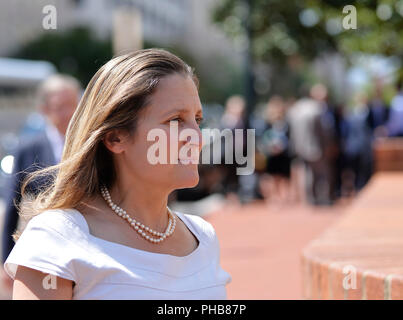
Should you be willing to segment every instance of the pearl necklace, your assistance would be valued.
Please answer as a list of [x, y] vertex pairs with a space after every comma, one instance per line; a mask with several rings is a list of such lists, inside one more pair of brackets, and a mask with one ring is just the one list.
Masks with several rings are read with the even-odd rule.
[[[121, 208], [112, 202], [110, 194], [106, 187], [103, 184], [101, 187], [101, 193], [103, 197], [113, 211], [119, 216], [126, 220], [142, 237], [151, 242], [156, 244], [161, 242], [171, 235], [172, 235], [176, 226], [176, 218], [175, 216], [168, 207], [169, 222], [165, 232], [161, 233], [153, 230], [147, 226], [132, 218], [127, 214], [125, 210]], [[146, 232], [159, 237], [157, 238], [153, 237], [147, 234]]]

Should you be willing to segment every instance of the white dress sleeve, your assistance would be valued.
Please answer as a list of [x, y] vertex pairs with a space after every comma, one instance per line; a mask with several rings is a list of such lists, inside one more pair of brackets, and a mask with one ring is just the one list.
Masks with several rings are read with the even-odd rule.
[[60, 228], [68, 229], [68, 224], [63, 222], [60, 215], [54, 212], [44, 212], [33, 218], [29, 221], [5, 262], [4, 269], [11, 278], [14, 280], [18, 265], [27, 267], [49, 274], [55, 275], [70, 280], [75, 281], [76, 277], [73, 267], [73, 258], [78, 249], [71, 240], [66, 237], [66, 231], [62, 232]]

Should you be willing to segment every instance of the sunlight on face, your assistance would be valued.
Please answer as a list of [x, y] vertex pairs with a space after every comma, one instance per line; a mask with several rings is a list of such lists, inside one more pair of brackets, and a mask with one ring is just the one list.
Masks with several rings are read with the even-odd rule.
[[[187, 163], [182, 152], [172, 152], [173, 148], [179, 150], [192, 144], [199, 155], [202, 147], [202, 138], [199, 126], [202, 116], [202, 108], [197, 89], [192, 79], [179, 74], [175, 74], [166, 77], [161, 80], [156, 90], [151, 97], [150, 103], [139, 118], [133, 143], [126, 148], [125, 157], [125, 164], [134, 178], [146, 184], [152, 184], [172, 189], [187, 188], [196, 186], [199, 180], [198, 165], [194, 163]], [[162, 143], [165, 149], [159, 151], [167, 154], [167, 164], [151, 164], [147, 156], [148, 151], [155, 141], [147, 141], [148, 132], [156, 129], [163, 131], [166, 136], [166, 142]], [[198, 135], [198, 139], [179, 140], [181, 134], [190, 131]], [[178, 129], [178, 135], [173, 134], [170, 129], [176, 125]]]

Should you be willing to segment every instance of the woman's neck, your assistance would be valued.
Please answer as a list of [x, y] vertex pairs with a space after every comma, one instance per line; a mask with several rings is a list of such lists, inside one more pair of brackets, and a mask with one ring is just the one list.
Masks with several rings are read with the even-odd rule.
[[154, 187], [147, 188], [146, 186], [135, 183], [127, 183], [117, 182], [109, 191], [113, 203], [125, 210], [129, 216], [154, 230], [164, 230], [168, 224], [167, 201], [169, 193]]

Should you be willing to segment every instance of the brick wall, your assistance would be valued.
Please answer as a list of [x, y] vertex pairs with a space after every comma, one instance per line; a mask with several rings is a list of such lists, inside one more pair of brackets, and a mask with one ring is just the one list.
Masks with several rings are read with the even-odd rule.
[[371, 300], [392, 299], [403, 299], [403, 173], [397, 172], [378, 172], [371, 180], [368, 185], [359, 195], [340, 220], [318, 238], [311, 242], [302, 252], [303, 297], [307, 299], [367, 299]]
[[403, 138], [390, 138], [386, 139], [381, 139], [375, 142], [374, 144], [375, 170], [378, 171], [403, 171]]

